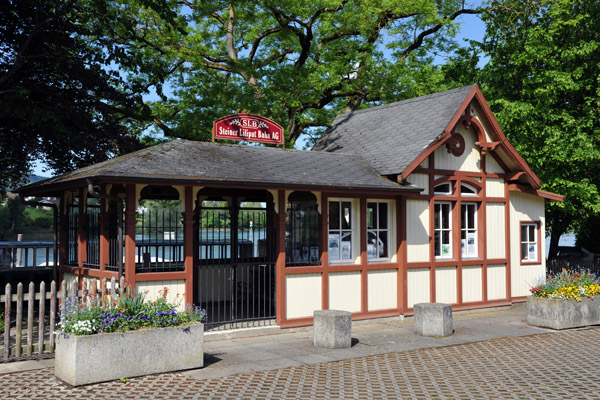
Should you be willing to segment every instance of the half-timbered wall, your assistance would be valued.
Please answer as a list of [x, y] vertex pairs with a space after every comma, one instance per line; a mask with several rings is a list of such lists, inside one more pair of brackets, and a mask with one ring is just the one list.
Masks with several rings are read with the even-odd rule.
[[[409, 315], [413, 306], [419, 302], [441, 302], [453, 304], [455, 309], [464, 309], [509, 304], [511, 296], [509, 237], [509, 217], [507, 173], [489, 150], [482, 151], [477, 142], [488, 142], [492, 139], [488, 132], [479, 132], [482, 126], [486, 131], [488, 125], [478, 120], [477, 126], [464, 127], [460, 121], [454, 132], [460, 134], [464, 140], [464, 151], [456, 156], [445, 144], [440, 146], [405, 180], [426, 189], [418, 195], [408, 196], [406, 202], [406, 282], [407, 290], [404, 300], [405, 309]], [[436, 235], [444, 234], [437, 222], [441, 215], [436, 215], [436, 204], [450, 204], [450, 213], [440, 218], [449, 220], [450, 239], [441, 253], [441, 247], [436, 249]], [[470, 231], [461, 221], [465, 218], [465, 208], [473, 204], [476, 210]], [[437, 185], [449, 184], [450, 192], [435, 191]], [[475, 107], [471, 112], [476, 116], [481, 112]], [[469, 189], [463, 190], [465, 184]]]
[[[538, 281], [544, 278], [545, 272], [545, 215], [544, 199], [530, 194], [510, 191], [510, 211], [511, 261], [511, 293], [512, 297], [520, 297], [529, 295], [529, 288]], [[538, 223], [539, 228], [536, 234], [537, 258], [537, 262], [521, 261], [521, 227], [522, 223]]]

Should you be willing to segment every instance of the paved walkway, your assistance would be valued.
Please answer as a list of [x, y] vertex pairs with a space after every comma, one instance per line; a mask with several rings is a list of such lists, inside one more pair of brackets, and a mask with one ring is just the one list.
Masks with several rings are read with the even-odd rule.
[[[526, 324], [526, 307], [519, 305], [508, 309], [490, 312], [454, 315], [455, 334], [447, 338], [426, 338], [412, 334], [412, 320], [355, 323], [353, 327], [354, 346], [350, 349], [334, 350], [315, 349], [311, 344], [312, 334], [310, 329], [287, 330], [254, 331], [263, 335], [243, 338], [229, 338], [224, 334], [207, 334], [205, 368], [197, 370], [135, 378], [126, 383], [115, 381], [74, 389], [58, 381], [49, 360], [37, 362], [0, 364], [0, 399], [45, 399], [130, 398], [135, 399], [272, 398], [320, 399], [339, 398], [359, 399], [382, 398], [433, 399], [600, 399], [600, 380], [597, 375], [600, 362], [600, 328], [555, 332], [531, 327]], [[97, 368], [111, 368], [100, 364]]]

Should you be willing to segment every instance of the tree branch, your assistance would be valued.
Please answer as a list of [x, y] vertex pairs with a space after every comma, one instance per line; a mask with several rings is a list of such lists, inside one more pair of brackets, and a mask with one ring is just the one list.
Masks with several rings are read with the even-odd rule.
[[280, 32], [282, 28], [280, 27], [276, 27], [278, 28], [272, 28], [265, 31], [260, 34], [254, 41], [248, 58], [250, 63], [252, 63], [256, 52], [262, 39], [274, 33], [279, 32]]

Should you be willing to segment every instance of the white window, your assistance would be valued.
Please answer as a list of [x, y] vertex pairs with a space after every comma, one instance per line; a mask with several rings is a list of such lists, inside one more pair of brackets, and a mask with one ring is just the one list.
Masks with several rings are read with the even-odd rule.
[[356, 219], [352, 200], [329, 200], [329, 217], [328, 240], [329, 244], [328, 253], [329, 261], [333, 263], [344, 261], [354, 261], [356, 250], [355, 242], [358, 240], [355, 230], [358, 225], [355, 220]]
[[477, 208], [477, 203], [461, 203], [461, 251], [462, 257], [477, 257], [478, 253], [477, 230], [477, 220], [476, 216]]
[[434, 193], [440, 195], [451, 195], [452, 193], [452, 186], [450, 182], [446, 182], [438, 185], [434, 187]]
[[476, 196], [477, 194], [477, 189], [470, 185], [466, 184], [462, 183], [464, 184], [461, 184], [461, 195], [466, 196]]
[[434, 228], [435, 250], [435, 258], [452, 258], [451, 233], [451, 214], [452, 204], [448, 202], [441, 202], [439, 203], [435, 203], [434, 216]]
[[388, 259], [390, 256], [389, 252], [390, 230], [390, 215], [389, 202], [367, 201], [367, 258], [371, 260], [384, 259]]
[[532, 223], [521, 223], [521, 260], [527, 262], [538, 262], [538, 224], [534, 222]]

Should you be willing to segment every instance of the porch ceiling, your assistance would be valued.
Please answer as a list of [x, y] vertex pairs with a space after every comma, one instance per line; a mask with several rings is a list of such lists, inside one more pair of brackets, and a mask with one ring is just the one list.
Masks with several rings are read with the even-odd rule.
[[173, 141], [148, 148], [23, 187], [19, 190], [22, 195], [32, 195], [49, 194], [63, 188], [76, 186], [87, 179], [100, 180], [112, 180], [173, 181], [173, 184], [185, 182], [193, 182], [201, 185], [213, 183], [250, 184], [285, 187], [306, 187], [340, 189], [355, 189], [381, 191], [417, 191], [421, 189], [414, 186], [402, 186], [381, 176], [358, 156], [348, 154], [280, 149], [279, 148], [210, 143], [182, 140]]

